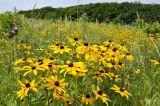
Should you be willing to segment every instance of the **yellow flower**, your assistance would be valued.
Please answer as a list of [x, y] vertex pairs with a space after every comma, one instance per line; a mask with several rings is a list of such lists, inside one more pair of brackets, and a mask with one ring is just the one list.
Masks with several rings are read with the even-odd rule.
[[26, 62], [33, 63], [34, 59], [30, 58], [20, 58], [22, 59], [18, 59], [13, 62], [14, 65], [16, 65], [20, 63], [25, 63]]
[[68, 53], [72, 50], [66, 46], [61, 45], [61, 46], [58, 47], [53, 49], [53, 48], [51, 49], [55, 52], [53, 53], [59, 53], [63, 54], [64, 52]]
[[43, 51], [43, 49], [41, 48], [36, 48], [37, 51]]
[[78, 38], [74, 38], [74, 39], [69, 38], [68, 40], [70, 40], [68, 42], [72, 44], [74, 47], [78, 42]]
[[58, 80], [57, 76], [52, 76], [48, 78], [44, 78], [44, 82], [47, 83], [45, 85], [48, 90], [52, 89], [52, 91], [53, 89], [55, 93], [57, 91], [61, 92], [65, 92], [65, 86], [69, 85], [66, 83], [64, 83], [64, 81], [65, 79]]
[[38, 92], [37, 87], [36, 89], [37, 84], [35, 84], [35, 80], [34, 80], [30, 82], [27, 80], [26, 80], [24, 85], [19, 79], [18, 83], [20, 84], [21, 88], [22, 89], [17, 92], [18, 97], [22, 100], [22, 99], [29, 94], [27, 93], [31, 91], [34, 92]]
[[62, 99], [64, 102], [69, 101], [70, 101], [70, 97], [69, 94], [62, 92], [57, 92], [59, 93], [54, 92], [53, 94], [53, 98], [57, 99], [58, 100]]
[[21, 71], [21, 67], [17, 67], [13, 68], [13, 69], [17, 72]]
[[89, 58], [89, 53], [91, 49], [89, 45], [87, 44], [89, 43], [83, 43], [83, 45], [79, 46], [76, 48], [76, 52], [79, 54], [83, 54], [84, 55], [86, 60], [90, 59]]
[[59, 66], [57, 65], [59, 64], [54, 63], [50, 63], [48, 64], [46, 69], [50, 71], [53, 71], [54, 73], [58, 73]]
[[40, 67], [38, 63], [34, 63], [34, 64], [29, 65], [31, 66], [27, 66], [21, 67], [23, 68], [21, 69], [26, 71], [23, 76], [26, 76], [27, 74], [32, 72], [36, 75], [37, 75], [37, 71], [40, 70], [44, 70], [44, 69]]
[[61, 44], [59, 43], [55, 43], [57, 44], [54, 44], [48, 47], [50, 48], [50, 49], [54, 51], [55, 50], [59, 48]]
[[128, 100], [128, 96], [132, 96], [129, 92], [128, 94], [128, 90], [127, 92], [124, 88], [118, 87], [117, 85], [113, 85], [115, 86], [111, 87], [112, 90], [116, 90], [114, 91], [118, 93], [123, 97], [124, 95]]
[[160, 64], [160, 60], [150, 60], [151, 62], [155, 64], [155, 65]]
[[108, 72], [107, 75], [110, 80], [113, 80], [117, 82], [117, 81], [121, 80], [118, 76], [118, 75], [113, 74], [115, 73]]
[[[66, 75], [66, 73], [67, 73], [71, 74], [76, 75], [78, 71], [79, 73], [80, 71], [84, 73], [85, 71], [86, 73], [86, 68], [85, 70], [86, 67], [84, 63], [82, 62], [72, 62], [74, 63], [67, 61], [67, 65], [63, 65], [61, 66], [62, 70], [59, 72], [62, 73], [65, 71], [64, 75]], [[77, 71], [76, 72], [76, 70], [77, 70]]]
[[76, 77], [80, 76], [78, 77], [86, 76], [87, 69], [78, 68], [75, 70], [73, 70], [67, 74], [70, 74], [74, 76], [78, 76]]
[[107, 98], [109, 97], [104, 93], [103, 93], [101, 89], [100, 91], [100, 89], [97, 85], [97, 88], [94, 88], [93, 86], [92, 90], [96, 97], [97, 100], [99, 98], [101, 100], [108, 106], [108, 101], [111, 101]]
[[127, 61], [133, 61], [134, 60], [133, 56], [129, 53], [126, 53], [125, 58]]
[[140, 73], [140, 69], [136, 69], [134, 72], [134, 74], [139, 74]]
[[34, 53], [30, 51], [26, 51], [24, 52], [28, 55], [33, 55]]
[[91, 106], [92, 105], [94, 101], [95, 101], [93, 97], [88, 94], [87, 94], [83, 96], [81, 100], [82, 103], [88, 105], [89, 102]]
[[70, 52], [69, 55], [70, 56], [77, 58], [80, 58], [80, 55], [76, 52]]
[[93, 73], [93, 77], [91, 77], [99, 81], [103, 81], [102, 78], [102, 74], [99, 72], [97, 71]]

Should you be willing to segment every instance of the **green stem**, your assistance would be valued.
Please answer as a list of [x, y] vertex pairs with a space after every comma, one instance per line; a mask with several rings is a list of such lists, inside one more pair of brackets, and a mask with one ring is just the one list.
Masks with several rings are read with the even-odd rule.
[[49, 96], [49, 92], [47, 90], [47, 101], [48, 99], [47, 103], [48, 101], [48, 106], [50, 106]]
[[30, 94], [29, 92], [28, 95], [28, 106], [31, 106]]

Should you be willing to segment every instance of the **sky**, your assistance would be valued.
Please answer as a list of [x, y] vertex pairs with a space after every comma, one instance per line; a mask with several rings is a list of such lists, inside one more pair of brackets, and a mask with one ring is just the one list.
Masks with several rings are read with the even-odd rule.
[[[78, 0], [0, 0], [0, 13], [7, 11], [12, 11], [14, 7], [15, 9], [15, 6], [17, 10], [26, 10], [33, 9], [33, 8], [36, 3], [36, 8], [39, 8], [48, 6], [52, 6], [53, 8], [62, 7], [67, 7], [71, 6], [78, 5]], [[146, 4], [151, 3], [160, 4], [160, 0], [79, 0], [79, 4], [97, 3], [98, 2], [127, 2], [125, 1], [129, 2], [140, 1], [141, 3], [145, 3]]]

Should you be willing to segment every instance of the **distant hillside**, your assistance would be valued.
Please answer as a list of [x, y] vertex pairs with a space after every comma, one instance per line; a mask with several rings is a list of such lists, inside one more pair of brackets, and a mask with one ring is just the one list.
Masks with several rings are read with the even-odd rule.
[[79, 17], [83, 15], [85, 13], [88, 18], [89, 21], [93, 21], [93, 22], [97, 20], [100, 22], [112, 22], [119, 23], [130, 24], [136, 21], [137, 17], [137, 12], [142, 20], [143, 18], [145, 22], [149, 22], [148, 23], [157, 21], [160, 22], [160, 4], [142, 4], [138, 2], [132, 3], [125, 2], [123, 3], [102, 3], [90, 4], [75, 6], [64, 8], [58, 8], [46, 7], [39, 9], [32, 10], [26, 11], [19, 11], [19, 14], [23, 14], [27, 17], [29, 18], [44, 19], [53, 19], [53, 20], [61, 18], [62, 19], [64, 19], [66, 17], [71, 18], [69, 19], [76, 20], [78, 16]]

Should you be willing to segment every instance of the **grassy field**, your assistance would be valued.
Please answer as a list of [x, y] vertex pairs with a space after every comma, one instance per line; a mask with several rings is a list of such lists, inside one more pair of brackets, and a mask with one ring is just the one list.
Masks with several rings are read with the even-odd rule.
[[98, 23], [90, 23], [82, 19], [76, 22], [65, 20], [63, 21], [59, 20], [55, 22], [51, 21], [30, 19], [22, 18], [22, 24], [19, 28], [19, 33], [12, 38], [8, 38], [8, 33], [3, 33], [0, 42], [0, 65], [1, 69], [0, 74], [0, 105], [5, 106], [61, 106], [65, 105], [72, 106], [81, 106], [85, 105], [100, 106], [106, 105], [113, 106], [160, 106], [160, 61], [159, 63], [160, 55], [159, 51], [160, 49], [160, 40], [149, 36], [144, 32], [143, 28], [139, 28], [132, 26], [126, 25]]

